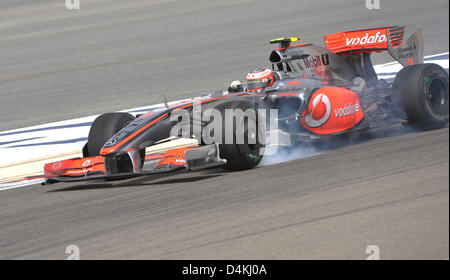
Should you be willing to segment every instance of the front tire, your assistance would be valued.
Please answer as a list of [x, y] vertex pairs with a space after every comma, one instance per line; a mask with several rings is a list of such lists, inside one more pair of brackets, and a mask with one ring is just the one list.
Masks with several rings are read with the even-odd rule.
[[408, 66], [402, 69], [396, 76], [393, 87], [393, 96], [398, 103], [399, 107], [403, 110], [410, 124], [421, 129], [434, 129], [441, 128], [447, 124], [449, 120], [449, 78], [447, 73], [441, 66], [434, 64], [416, 64], [418, 65]]
[[116, 113], [109, 113], [103, 114], [96, 118], [93, 123], [91, 127], [89, 132], [88, 141], [86, 146], [87, 150], [87, 156], [98, 156], [103, 145], [114, 135], [124, 127], [136, 118], [128, 113], [122, 113], [118, 112]]
[[[251, 116], [240, 119], [234, 118], [232, 131], [233, 135], [233, 143], [226, 143], [226, 127], [227, 125], [225, 120], [226, 114], [222, 108], [223, 124], [222, 143], [219, 145], [220, 157], [227, 160], [227, 163], [223, 166], [223, 169], [233, 171], [245, 170], [255, 168], [261, 161], [263, 157], [264, 146], [263, 142], [259, 139], [262, 130], [261, 126], [258, 122], [257, 111], [255, 107], [248, 102], [240, 102], [233, 104], [228, 104], [225, 109], [232, 109], [234, 110], [239, 109], [246, 113], [246, 110], [251, 110], [255, 113], [249, 115]], [[244, 143], [240, 144], [237, 144], [237, 137], [239, 133], [238, 127], [245, 128], [242, 130]], [[248, 124], [252, 122], [255, 124], [253, 127]]]

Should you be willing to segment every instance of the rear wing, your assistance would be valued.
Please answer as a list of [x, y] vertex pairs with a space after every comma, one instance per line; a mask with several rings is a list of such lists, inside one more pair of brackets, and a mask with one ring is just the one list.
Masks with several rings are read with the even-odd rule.
[[366, 53], [388, 51], [391, 56], [404, 66], [411, 65], [419, 63], [423, 63], [423, 39], [421, 30], [415, 26], [396, 26], [381, 28], [351, 31], [325, 35], [325, 46], [331, 51], [339, 55], [344, 55]]

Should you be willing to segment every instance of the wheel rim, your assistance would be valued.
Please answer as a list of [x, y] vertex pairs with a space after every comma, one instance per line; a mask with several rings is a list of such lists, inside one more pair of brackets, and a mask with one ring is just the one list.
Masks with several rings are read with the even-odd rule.
[[434, 79], [430, 84], [427, 96], [427, 101], [435, 114], [440, 115], [446, 114], [446, 110], [448, 101], [446, 97], [446, 88], [445, 84], [441, 81], [437, 79]]

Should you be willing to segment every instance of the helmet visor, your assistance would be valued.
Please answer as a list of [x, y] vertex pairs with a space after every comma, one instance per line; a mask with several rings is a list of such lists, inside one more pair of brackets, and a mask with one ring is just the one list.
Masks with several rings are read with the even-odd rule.
[[251, 80], [247, 80], [247, 86], [249, 91], [255, 90], [259, 90], [264, 88], [269, 84], [269, 80], [267, 79], [255, 79]]

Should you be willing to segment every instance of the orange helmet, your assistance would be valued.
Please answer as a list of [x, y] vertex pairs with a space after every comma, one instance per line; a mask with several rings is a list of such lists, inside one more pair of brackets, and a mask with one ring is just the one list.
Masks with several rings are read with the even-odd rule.
[[248, 91], [253, 92], [261, 92], [264, 88], [268, 86], [272, 86], [274, 79], [272, 70], [263, 68], [259, 68], [259, 69], [252, 70], [247, 76], [246, 81], [247, 79], [247, 85]]

